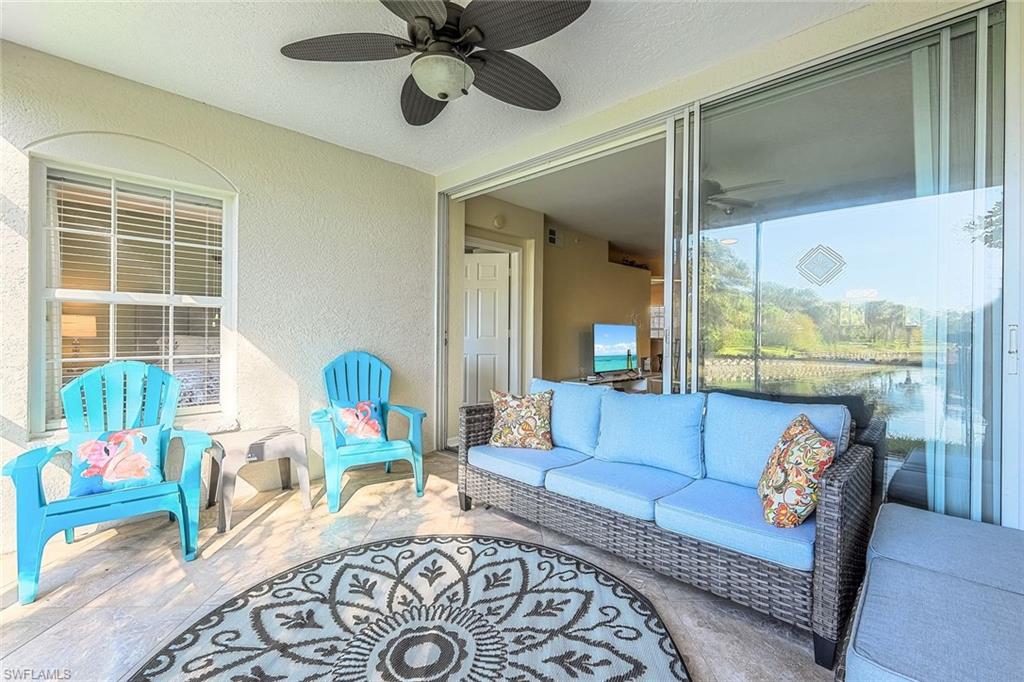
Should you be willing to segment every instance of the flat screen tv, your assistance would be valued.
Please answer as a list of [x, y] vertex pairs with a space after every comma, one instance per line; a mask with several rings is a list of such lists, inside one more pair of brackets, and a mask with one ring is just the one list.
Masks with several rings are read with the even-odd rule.
[[599, 373], [632, 370], [636, 370], [638, 366], [637, 349], [637, 330], [635, 325], [617, 324], [594, 324], [593, 330], [594, 346], [594, 372]]

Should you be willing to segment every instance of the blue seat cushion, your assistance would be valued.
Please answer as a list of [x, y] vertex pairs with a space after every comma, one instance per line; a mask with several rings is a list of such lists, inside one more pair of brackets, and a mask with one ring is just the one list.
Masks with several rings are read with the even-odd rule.
[[914, 565], [1024, 595], [1024, 531], [949, 516], [897, 504], [885, 504], [880, 508], [868, 548], [868, 561], [878, 556]]
[[875, 558], [870, 563], [853, 624], [846, 660], [846, 678], [847, 682], [927, 680], [1020, 680], [1024, 667], [1024, 650], [1020, 640], [1024, 627], [1024, 596], [885, 558]]
[[550, 470], [575, 464], [587, 459], [587, 455], [571, 449], [556, 447], [550, 450], [499, 447], [488, 445], [478, 445], [470, 448], [468, 452], [468, 461], [471, 465], [508, 478], [533, 486], [540, 487], [544, 485], [546, 473]]
[[641, 464], [675, 472], [693, 478], [699, 478], [703, 475], [701, 433], [705, 395], [701, 393], [665, 395], [647, 394], [632, 394], [612, 391], [604, 394], [601, 400], [601, 423], [598, 444], [593, 456], [606, 461]]
[[544, 486], [552, 492], [593, 504], [626, 515], [645, 520], [653, 520], [655, 501], [693, 483], [692, 478], [673, 472], [637, 464], [609, 462], [592, 458], [580, 463], [548, 472]]
[[659, 500], [655, 506], [655, 517], [657, 525], [667, 530], [802, 571], [812, 571], [814, 561], [815, 521], [814, 515], [795, 528], [778, 528], [764, 521], [761, 501], [755, 489], [712, 479], [701, 479], [674, 494]]
[[800, 414], [805, 414], [820, 434], [836, 443], [838, 456], [847, 449], [850, 437], [850, 413], [844, 405], [821, 405], [784, 403], [740, 397], [719, 393], [708, 395], [704, 429], [705, 472], [708, 477], [752, 488], [756, 487], [769, 456], [790, 422]]
[[531, 392], [535, 393], [549, 390], [553, 391], [551, 422], [553, 444], [557, 447], [563, 447], [578, 451], [591, 456], [597, 444], [600, 419], [601, 397], [611, 389], [606, 386], [591, 386], [576, 384], [551, 382], [535, 378], [531, 384]]

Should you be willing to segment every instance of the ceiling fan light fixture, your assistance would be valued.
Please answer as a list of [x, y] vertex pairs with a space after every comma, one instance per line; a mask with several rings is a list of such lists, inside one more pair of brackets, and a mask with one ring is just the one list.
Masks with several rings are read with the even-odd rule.
[[427, 53], [419, 55], [413, 62], [411, 68], [413, 78], [421, 91], [433, 99], [446, 102], [460, 98], [467, 93], [474, 80], [475, 75], [471, 67], [460, 56], [450, 53]]

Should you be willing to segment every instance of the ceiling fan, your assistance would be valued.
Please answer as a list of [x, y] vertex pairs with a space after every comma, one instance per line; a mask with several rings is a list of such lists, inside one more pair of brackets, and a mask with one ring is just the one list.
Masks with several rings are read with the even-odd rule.
[[524, 59], [508, 51], [543, 39], [568, 26], [588, 9], [591, 0], [474, 0], [465, 7], [440, 0], [380, 0], [385, 7], [407, 23], [407, 38], [377, 33], [347, 33], [319, 36], [285, 45], [280, 51], [285, 57], [313, 61], [367, 61], [400, 58], [417, 52], [401, 93], [401, 108], [406, 121], [417, 127], [433, 120], [450, 101], [467, 94], [471, 85], [501, 101], [531, 110], [547, 111], [556, 107], [561, 99], [558, 89], [540, 70]]
[[700, 193], [707, 205], [720, 209], [727, 215], [732, 215], [736, 208], [752, 208], [758, 205], [756, 201], [728, 195], [736, 192], [740, 192], [752, 189], [779, 185], [785, 182], [780, 179], [762, 181], [727, 187], [723, 187], [720, 182], [706, 178], [701, 178]]

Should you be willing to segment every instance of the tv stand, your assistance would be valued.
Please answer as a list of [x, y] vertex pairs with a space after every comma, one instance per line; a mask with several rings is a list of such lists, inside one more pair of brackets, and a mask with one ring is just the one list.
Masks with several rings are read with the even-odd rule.
[[613, 389], [625, 392], [640, 393], [647, 393], [647, 378], [635, 370], [628, 370], [623, 372], [609, 373], [604, 374], [600, 373], [586, 377], [565, 380], [564, 384], [569, 383], [589, 385], [610, 385]]

